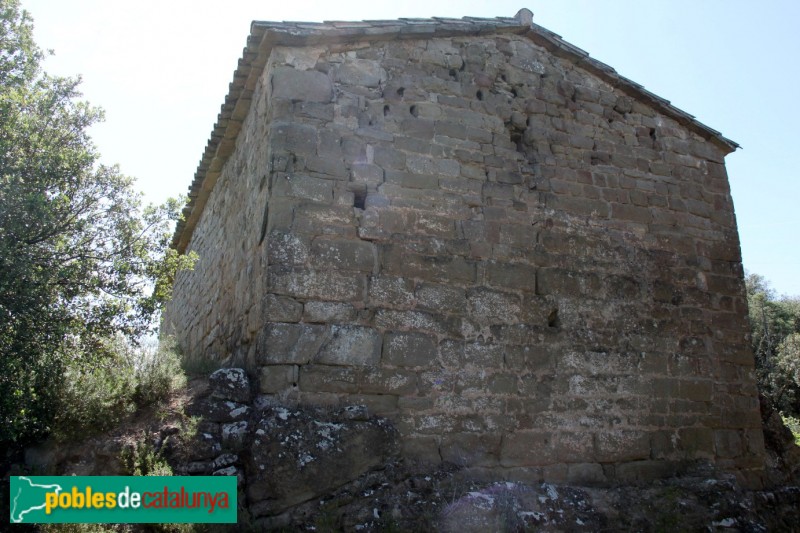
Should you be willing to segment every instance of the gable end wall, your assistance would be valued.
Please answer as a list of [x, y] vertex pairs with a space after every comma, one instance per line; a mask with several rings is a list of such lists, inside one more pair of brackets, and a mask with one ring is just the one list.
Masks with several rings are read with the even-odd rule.
[[259, 379], [262, 394], [300, 403], [363, 403], [396, 421], [407, 456], [428, 461], [449, 461], [529, 479], [588, 481], [647, 478], [670, 474], [671, 465], [686, 459], [706, 459], [755, 479], [764, 457], [737, 230], [721, 148], [521, 36], [505, 35], [274, 49], [257, 86], [250, 112], [188, 246], [201, 256], [194, 271], [180, 273], [164, 323], [191, 356], [245, 363]]

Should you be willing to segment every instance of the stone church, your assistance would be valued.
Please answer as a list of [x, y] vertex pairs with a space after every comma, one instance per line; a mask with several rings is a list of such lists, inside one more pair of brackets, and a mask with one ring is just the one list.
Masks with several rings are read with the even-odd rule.
[[525, 8], [514, 17], [309, 23], [254, 22], [227, 96], [189, 192], [189, 201], [173, 242], [179, 251], [199, 254], [195, 269], [179, 273], [163, 325], [189, 356], [247, 368], [265, 400], [286, 404], [361, 405], [391, 420], [401, 436], [403, 457], [424, 463], [448, 461], [505, 475], [574, 481], [639, 480], [669, 475], [682, 460], [705, 459], [750, 481], [758, 480], [764, 453], [737, 228], [724, 159], [738, 145], [536, 23]]

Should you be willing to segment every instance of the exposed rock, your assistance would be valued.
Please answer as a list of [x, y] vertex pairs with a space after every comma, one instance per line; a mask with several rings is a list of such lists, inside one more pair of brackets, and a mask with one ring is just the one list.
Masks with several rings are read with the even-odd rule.
[[189, 407], [189, 414], [195, 416], [200, 416], [205, 421], [221, 423], [232, 422], [245, 419], [249, 417], [251, 411], [251, 407], [244, 404], [216, 398], [207, 398]]
[[222, 368], [212, 373], [209, 379], [212, 392], [212, 397], [230, 400], [236, 402], [249, 402], [251, 398], [251, 393], [249, 380], [245, 371], [240, 368]]
[[491, 484], [481, 490], [471, 491], [446, 507], [441, 514], [439, 526], [442, 533], [479, 533], [487, 531], [544, 530], [579, 531], [600, 531], [608, 520], [594, 506], [590, 497], [585, 491], [570, 487], [563, 487], [545, 483], [535, 487], [509, 482]]
[[201, 460], [206, 459], [212, 459], [218, 455], [223, 450], [217, 436], [213, 434], [205, 432], [200, 432], [190, 444], [190, 448], [193, 459], [197, 459]]
[[[238, 477], [240, 490], [240, 516], [252, 516], [270, 524], [277, 524], [287, 512], [292, 515], [294, 508], [310, 500], [327, 494], [383, 467], [398, 453], [397, 432], [386, 419], [371, 417], [365, 405], [350, 405], [334, 409], [322, 409], [280, 404], [274, 397], [258, 396], [252, 406], [243, 394], [228, 392], [245, 390], [247, 378], [242, 368], [214, 372], [210, 377], [211, 389], [196, 396], [186, 410], [202, 418], [197, 427], [197, 433], [185, 448], [183, 456], [171, 455], [174, 471], [182, 474], [229, 475]], [[170, 435], [175, 433], [169, 429], [162, 429], [159, 434]], [[232, 396], [246, 403], [230, 401]]]
[[249, 425], [247, 421], [240, 421], [223, 425], [221, 434], [223, 447], [228, 450], [240, 451], [244, 448], [248, 434], [248, 427]]
[[233, 466], [229, 466], [224, 468], [214, 471], [212, 475], [219, 476], [233, 476], [237, 475], [237, 468]]
[[217, 470], [224, 467], [232, 465], [238, 461], [238, 456], [234, 454], [230, 453], [225, 453], [216, 458], [212, 463], [211, 466], [213, 469]]
[[658, 481], [648, 486], [621, 486], [604, 489], [571, 487], [544, 483], [535, 486], [504, 482], [491, 484], [476, 490], [470, 490], [445, 508], [438, 523], [439, 530], [447, 532], [518, 531], [704, 531], [732, 530], [737, 531], [795, 531], [796, 521], [800, 516], [800, 492], [797, 488], [755, 492], [743, 491], [733, 477], [722, 474], [707, 465], [697, 464], [679, 477]]
[[277, 407], [265, 410], [255, 427], [248, 465], [248, 496], [254, 516], [278, 514], [290, 507], [320, 496], [355, 479], [370, 470], [381, 466], [398, 451], [395, 429], [383, 419], [349, 420], [350, 412], [327, 412], [309, 409]]

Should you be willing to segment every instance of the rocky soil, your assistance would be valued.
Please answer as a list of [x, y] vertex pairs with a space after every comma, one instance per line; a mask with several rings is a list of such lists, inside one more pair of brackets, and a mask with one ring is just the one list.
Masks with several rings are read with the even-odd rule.
[[[12, 464], [5, 474], [40, 473], [104, 475], [125, 474], [124, 450], [142, 446], [169, 462], [175, 474], [235, 475], [239, 477], [239, 524], [222, 530], [334, 531], [440, 531], [444, 532], [527, 531], [800, 531], [800, 451], [775, 412], [765, 416], [765, 440], [769, 449], [765, 490], [744, 490], [734, 476], [721, 474], [708, 464], [690, 463], [675, 477], [640, 486], [581, 487], [552, 484], [524, 484], [482, 477], [479, 473], [445, 463], [432, 468], [400, 461], [396, 431], [388, 420], [372, 416], [363, 406], [336, 408], [281, 405], [262, 397], [253, 397], [246, 373], [235, 368], [214, 372], [209, 380], [194, 380], [185, 394], [156, 412], [142, 413], [110, 433], [71, 445], [48, 443], [26, 450], [25, 459]], [[116, 530], [132, 530], [130, 526], [115, 526]]]

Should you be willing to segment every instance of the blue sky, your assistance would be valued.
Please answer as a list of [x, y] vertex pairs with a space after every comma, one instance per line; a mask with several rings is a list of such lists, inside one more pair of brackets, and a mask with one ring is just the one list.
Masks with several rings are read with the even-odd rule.
[[782, 0], [755, 3], [736, 0], [677, 0], [658, 2], [635, 0], [530, 0], [528, 5], [504, 1], [466, 2], [433, 0], [396, 2], [306, 2], [171, 0], [123, 2], [104, 0], [21, 0], [34, 17], [36, 42], [56, 52], [44, 65], [51, 74], [82, 75], [85, 98], [106, 110], [106, 122], [93, 128], [93, 136], [106, 164], [119, 164], [125, 173], [136, 177], [148, 201], [158, 202], [186, 191], [199, 162], [253, 20], [354, 20], [408, 17], [513, 16], [522, 6], [534, 11], [534, 21], [568, 40], [743, 146], [726, 159], [740, 231], [745, 269], [766, 276], [778, 293], [800, 296], [800, 251], [796, 232], [800, 226], [800, 173], [794, 159], [800, 114], [797, 86], [800, 82], [800, 32], [795, 28], [800, 17], [800, 1]]

